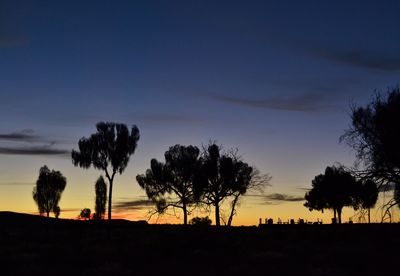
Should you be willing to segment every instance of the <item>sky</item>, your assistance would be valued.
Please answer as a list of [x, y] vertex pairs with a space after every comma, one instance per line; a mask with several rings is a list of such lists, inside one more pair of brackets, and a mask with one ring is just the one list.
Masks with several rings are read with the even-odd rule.
[[[322, 220], [328, 222], [332, 216], [331, 212], [310, 212], [303, 205], [304, 194], [311, 186], [312, 179], [337, 161], [350, 167], [356, 158], [353, 151], [338, 139], [350, 125], [350, 112], [352, 104], [365, 105], [370, 101], [375, 91], [385, 93], [388, 88], [398, 86], [400, 81], [400, 2], [395, 1], [16, 1], [0, 0], [0, 144], [0, 210], [30, 213], [38, 213], [31, 195], [40, 167], [46, 164], [51, 169], [60, 170], [68, 181], [60, 203], [62, 218], [75, 218], [81, 209], [94, 207], [94, 184], [101, 171], [73, 167], [70, 155], [71, 150], [76, 149], [79, 139], [95, 132], [95, 124], [100, 121], [112, 121], [138, 126], [141, 136], [137, 149], [124, 173], [116, 177], [113, 192], [113, 217], [132, 219], [147, 219], [149, 207], [146, 201], [146, 196], [135, 180], [136, 175], [146, 172], [152, 158], [163, 161], [164, 151], [176, 144], [201, 146], [215, 140], [226, 149], [237, 148], [244, 161], [273, 177], [262, 195], [250, 195], [243, 198], [233, 225], [255, 225], [259, 218]], [[177, 217], [167, 215], [149, 222], [180, 223], [183, 215], [177, 213]], [[342, 219], [347, 221], [355, 212], [347, 208]], [[379, 209], [373, 211], [373, 218], [379, 218]], [[202, 212], [192, 215], [214, 215]]]

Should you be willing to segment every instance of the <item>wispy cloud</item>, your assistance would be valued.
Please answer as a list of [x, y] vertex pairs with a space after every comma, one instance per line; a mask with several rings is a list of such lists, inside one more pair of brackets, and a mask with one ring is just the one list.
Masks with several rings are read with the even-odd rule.
[[41, 137], [33, 134], [33, 130], [23, 130], [19, 132], [4, 133], [0, 133], [0, 140], [12, 141], [25, 142], [31, 142], [38, 141]]
[[146, 123], [167, 123], [172, 124], [176, 123], [181, 124], [188, 123], [192, 124], [193, 123], [202, 123], [206, 122], [206, 119], [201, 117], [193, 116], [186, 114], [172, 114], [164, 113], [166, 114], [158, 113], [150, 114], [141, 113], [137, 113], [132, 116], [129, 117], [132, 117], [139, 121]]
[[286, 111], [301, 112], [315, 112], [324, 111], [333, 108], [329, 104], [325, 97], [321, 94], [306, 94], [298, 96], [292, 97], [273, 97], [262, 99], [258, 99], [241, 97], [237, 97], [222, 95], [215, 95], [209, 95], [210, 98], [214, 100], [230, 104], [238, 105], [252, 108], [256, 108], [276, 110]]
[[115, 203], [114, 208], [116, 209], [125, 210], [129, 209], [130, 210], [140, 210], [145, 209], [149, 207], [154, 205], [154, 204], [151, 200], [145, 199], [135, 199], [137, 200], [123, 201], [119, 201]]
[[348, 65], [355, 67], [375, 70], [379, 71], [397, 73], [395, 72], [400, 72], [400, 56], [399, 52], [395, 53], [374, 51], [358, 49], [344, 49], [336, 48], [325, 46], [314, 46], [304, 47], [306, 53], [328, 60]]
[[276, 205], [285, 202], [299, 202], [304, 201], [304, 196], [294, 196], [286, 194], [276, 193], [272, 193], [274, 194], [262, 195], [248, 195], [251, 197], [255, 197], [264, 205]]
[[69, 155], [70, 151], [62, 149], [56, 149], [49, 146], [42, 146], [40, 147], [0, 147], [0, 154], [9, 155]]
[[35, 135], [33, 130], [22, 130], [22, 131], [6, 133], [0, 133], [0, 154], [9, 155], [69, 155], [71, 151], [55, 147], [57, 143], [55, 141], [51, 141], [46, 138], [41, 136]]

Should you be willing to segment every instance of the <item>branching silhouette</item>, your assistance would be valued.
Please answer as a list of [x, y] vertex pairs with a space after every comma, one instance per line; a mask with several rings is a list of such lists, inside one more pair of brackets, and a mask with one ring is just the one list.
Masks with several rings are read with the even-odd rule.
[[[345, 142], [355, 150], [358, 164], [363, 164], [365, 169], [358, 173], [366, 178], [373, 179], [381, 191], [384, 186], [388, 186], [394, 183], [400, 183], [400, 130], [398, 123], [400, 120], [400, 90], [398, 87], [388, 90], [386, 99], [377, 93], [374, 98], [367, 106], [363, 107], [352, 106], [351, 117], [352, 123], [349, 129], [341, 136], [340, 140]], [[394, 197], [394, 202], [400, 203], [399, 198]], [[400, 187], [396, 184], [395, 189], [395, 195]], [[390, 208], [397, 204], [389, 204]]]
[[[221, 152], [221, 147], [212, 142], [204, 150], [202, 156], [200, 159], [201, 164], [196, 174], [194, 187], [196, 199], [215, 208], [215, 221], [217, 226], [220, 226], [220, 206], [227, 198], [236, 195], [236, 200], [241, 195], [245, 193], [252, 179], [253, 173], [253, 168], [239, 159], [231, 154]], [[234, 214], [237, 201], [232, 206], [233, 211], [230, 213]]]
[[[156, 213], [160, 214], [165, 213], [168, 208], [175, 208], [182, 209], [183, 213], [184, 222], [185, 226], [188, 222], [187, 217], [190, 212], [189, 207], [195, 203], [193, 191], [193, 183], [194, 177], [199, 165], [199, 149], [194, 146], [188, 146], [176, 145], [171, 147], [165, 153], [165, 163], [160, 162], [155, 159], [151, 159], [151, 166], [144, 175], [138, 175], [136, 178], [140, 186], [146, 191], [148, 198], [154, 202], [156, 207]], [[175, 197], [170, 197], [171, 194]]]
[[251, 174], [251, 178], [249, 182], [241, 182], [242, 188], [233, 193], [231, 202], [230, 203], [230, 211], [227, 223], [227, 227], [232, 225], [233, 217], [237, 214], [236, 208], [240, 203], [240, 198], [249, 192], [257, 193], [261, 193], [264, 191], [265, 187], [269, 186], [269, 183], [272, 177], [268, 174], [261, 174], [259, 170], [253, 167], [253, 170]]
[[73, 165], [87, 169], [92, 166], [96, 169], [103, 170], [109, 183], [108, 214], [108, 220], [111, 220], [113, 182], [116, 173], [122, 174], [128, 163], [131, 155], [135, 152], [139, 138], [139, 130], [135, 125], [129, 130], [126, 125], [109, 122], [100, 122], [96, 125], [97, 131], [88, 138], [83, 138], [79, 140], [79, 151], [73, 150], [71, 154]]
[[60, 209], [58, 205], [61, 198], [61, 195], [64, 190], [66, 186], [66, 178], [58, 171], [52, 170], [51, 172], [47, 166], [40, 167], [38, 180], [36, 182], [36, 186], [33, 190], [33, 199], [38, 206], [39, 212], [41, 214], [47, 213], [46, 214], [48, 218], [50, 213], [52, 210], [57, 218], [60, 213]]

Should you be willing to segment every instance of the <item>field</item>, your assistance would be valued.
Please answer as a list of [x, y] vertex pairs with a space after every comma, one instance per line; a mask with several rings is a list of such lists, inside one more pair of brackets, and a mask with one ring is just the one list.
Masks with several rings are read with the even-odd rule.
[[275, 225], [262, 227], [241, 227], [225, 228], [166, 225], [145, 225], [121, 220], [113, 221], [111, 227], [106, 223], [87, 221], [59, 220], [0, 211], [0, 253], [1, 275], [290, 275], [382, 275], [386, 273], [395, 273], [399, 272], [400, 224], [342, 225]]

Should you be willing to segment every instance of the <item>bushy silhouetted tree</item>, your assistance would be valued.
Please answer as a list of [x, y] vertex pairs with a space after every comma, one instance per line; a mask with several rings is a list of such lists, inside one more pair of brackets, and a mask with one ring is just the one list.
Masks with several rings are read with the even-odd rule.
[[93, 217], [95, 219], [103, 219], [104, 217], [106, 207], [107, 197], [107, 186], [102, 175], [97, 180], [95, 184], [95, 195], [96, 193], [95, 202], [95, 213]]
[[361, 208], [369, 210], [368, 211], [368, 223], [370, 223], [370, 209], [374, 207], [377, 201], [379, 192], [378, 188], [376, 184], [373, 180], [367, 179], [360, 187], [359, 197]]
[[379, 93], [366, 107], [353, 107], [351, 113], [351, 118], [352, 122], [350, 127], [340, 139], [344, 141], [356, 151], [356, 156], [358, 161], [363, 163], [365, 167], [365, 177], [373, 179], [383, 185], [390, 185], [393, 183], [400, 183], [400, 129], [399, 125], [400, 119], [400, 88], [395, 88], [388, 91], [387, 97], [382, 97]]
[[191, 219], [189, 223], [192, 225], [201, 226], [210, 226], [212, 224], [212, 220], [207, 216], [205, 217], [195, 217]]
[[194, 146], [188, 146], [176, 145], [169, 148], [169, 150], [164, 153], [165, 163], [160, 162], [152, 158], [150, 168], [143, 174], [136, 177], [138, 183], [146, 191], [147, 197], [155, 202], [156, 208], [158, 213], [162, 213], [170, 207], [182, 209], [184, 224], [186, 225], [189, 211], [188, 207], [194, 203], [193, 184], [194, 176], [198, 168], [199, 162], [199, 149]]
[[83, 209], [82, 209], [80, 213], [79, 218], [87, 220], [89, 220], [91, 215], [91, 210], [89, 208], [85, 208]]
[[58, 205], [61, 198], [61, 195], [64, 190], [66, 186], [66, 178], [58, 171], [52, 170], [51, 172], [47, 166], [42, 166], [39, 171], [39, 176], [33, 191], [33, 198], [37, 205], [39, 210], [40, 214], [46, 213], [48, 218], [50, 212], [53, 211], [56, 215], [60, 213], [60, 209]]
[[79, 149], [78, 151], [73, 150], [71, 154], [73, 165], [87, 169], [92, 166], [96, 169], [103, 170], [108, 180], [109, 184], [108, 213], [108, 220], [111, 220], [112, 198], [112, 194], [114, 177], [116, 173], [122, 174], [128, 163], [131, 155], [135, 152], [139, 138], [139, 130], [135, 125], [129, 130], [126, 125], [109, 122], [100, 122], [96, 125], [97, 131], [88, 138], [81, 138], [78, 143]]
[[204, 151], [200, 160], [201, 164], [195, 178], [195, 194], [197, 199], [201, 200], [205, 204], [214, 206], [215, 212], [215, 217], [216, 225], [220, 227], [220, 207], [224, 200], [238, 193], [244, 194], [251, 180], [253, 169], [252, 167], [231, 155], [230, 154], [222, 153], [221, 147], [211, 142]]
[[338, 214], [338, 222], [341, 223], [341, 216], [343, 207], [348, 206], [352, 206], [356, 209], [358, 207], [358, 203], [360, 187], [360, 182], [358, 181], [348, 172], [341, 166], [326, 167], [325, 174], [317, 175], [312, 182], [312, 189], [306, 193], [305, 198], [306, 201], [304, 205], [306, 207], [311, 211], [314, 210], [322, 211], [325, 209], [333, 209], [335, 221]]

